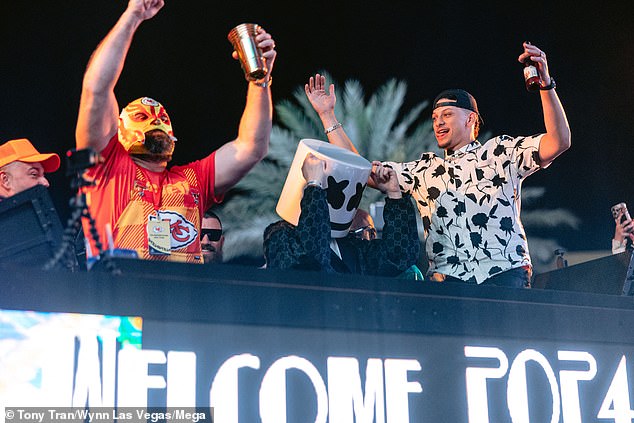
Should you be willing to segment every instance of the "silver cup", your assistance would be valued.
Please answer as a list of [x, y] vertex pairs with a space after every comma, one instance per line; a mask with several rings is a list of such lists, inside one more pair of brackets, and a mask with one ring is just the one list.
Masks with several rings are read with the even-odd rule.
[[237, 53], [243, 70], [247, 80], [258, 80], [265, 77], [268, 70], [264, 63], [261, 49], [258, 48], [255, 39], [257, 32], [258, 25], [251, 23], [244, 23], [237, 26], [230, 31], [228, 35], [228, 39]]

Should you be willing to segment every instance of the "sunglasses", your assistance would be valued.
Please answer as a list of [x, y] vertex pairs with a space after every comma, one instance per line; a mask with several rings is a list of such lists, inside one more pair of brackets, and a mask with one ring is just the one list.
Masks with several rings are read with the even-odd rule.
[[377, 232], [375, 228], [369, 225], [368, 225], [349, 232], [351, 235], [357, 238], [364, 238], [364, 234], [367, 233], [367, 235], [366, 239], [372, 240], [376, 238], [377, 234]]
[[222, 230], [220, 229], [201, 229], [200, 236], [200, 240], [202, 241], [206, 234], [208, 237], [211, 242], [219, 241], [222, 235]]

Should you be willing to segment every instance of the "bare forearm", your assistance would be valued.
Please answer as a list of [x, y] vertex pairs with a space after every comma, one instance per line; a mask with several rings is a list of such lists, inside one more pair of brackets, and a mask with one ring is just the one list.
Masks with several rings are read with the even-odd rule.
[[339, 122], [336, 117], [333, 110], [319, 115], [325, 131], [330, 129], [328, 128], [336, 128], [329, 131], [326, 135], [330, 143], [358, 154], [358, 151], [344, 130], [343, 125], [337, 128], [336, 126]]
[[249, 82], [246, 105], [240, 121], [238, 132], [238, 137], [236, 141], [238, 147], [245, 159], [251, 157], [257, 162], [267, 154], [272, 124], [272, 105], [270, 87], [261, 87]]
[[91, 147], [100, 152], [107, 144], [109, 138], [113, 136], [117, 127], [118, 105], [114, 93], [114, 88], [122, 71], [123, 65], [135, 31], [142, 20], [126, 10], [113, 28], [99, 45], [91, 57], [84, 75], [76, 133], [77, 147], [82, 148]]
[[530, 59], [537, 67], [540, 79], [540, 85], [546, 89], [540, 91], [546, 133], [540, 141], [539, 151], [540, 161], [542, 166], [546, 166], [560, 154], [569, 148], [571, 144], [571, 133], [563, 107], [554, 88], [554, 82], [549, 72], [548, 63], [545, 52], [526, 40], [523, 44], [523, 52], [518, 56], [518, 60], [521, 64]]
[[127, 54], [134, 34], [142, 21], [141, 19], [131, 12], [125, 11], [115, 25], [93, 53], [86, 70], [83, 81], [83, 89], [98, 93], [103, 93], [112, 91], [122, 71], [125, 59]]
[[541, 96], [546, 133], [540, 144], [540, 157], [543, 163], [549, 163], [553, 160], [560, 154], [569, 148], [571, 144], [571, 132], [564, 109], [558, 96], [555, 90], [549, 90], [545, 91], [541, 91]]
[[232, 187], [267, 154], [272, 124], [272, 108], [269, 88], [262, 88], [250, 83], [247, 96], [247, 103], [239, 125], [238, 138], [224, 145], [216, 151], [215, 168], [215, 188], [217, 193], [222, 193]]

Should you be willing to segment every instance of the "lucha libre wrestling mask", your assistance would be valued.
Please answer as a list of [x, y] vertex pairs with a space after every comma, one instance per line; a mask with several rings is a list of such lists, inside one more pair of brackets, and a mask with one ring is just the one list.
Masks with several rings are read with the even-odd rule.
[[157, 101], [147, 97], [142, 97], [128, 104], [122, 111], [120, 116], [118, 130], [120, 142], [129, 153], [134, 154], [149, 154], [144, 145], [145, 141], [145, 133], [152, 130], [161, 130], [168, 134], [173, 141], [176, 141], [173, 132], [171, 121], [164, 107]]

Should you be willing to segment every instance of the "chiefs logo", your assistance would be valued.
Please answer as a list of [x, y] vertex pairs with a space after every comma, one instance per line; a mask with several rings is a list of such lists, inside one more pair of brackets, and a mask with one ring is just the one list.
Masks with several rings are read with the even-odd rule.
[[198, 237], [198, 232], [194, 224], [189, 221], [179, 213], [172, 211], [159, 211], [157, 217], [151, 217], [151, 219], [156, 219], [164, 221], [169, 221], [171, 238], [171, 249], [173, 250], [186, 247], [194, 242]]
[[152, 231], [155, 233], [159, 234], [163, 232], [163, 227], [159, 225], [156, 225], [152, 227]]

